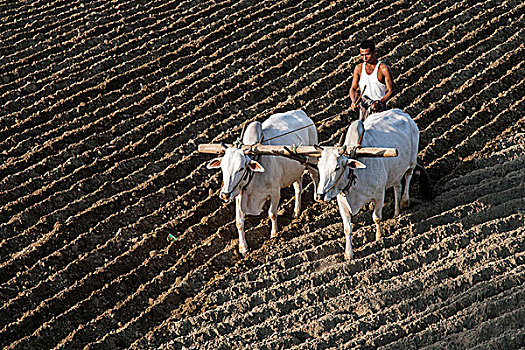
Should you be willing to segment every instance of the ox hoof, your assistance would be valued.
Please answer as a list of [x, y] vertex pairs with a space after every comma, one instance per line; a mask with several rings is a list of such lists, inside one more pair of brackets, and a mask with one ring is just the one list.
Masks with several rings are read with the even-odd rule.
[[402, 200], [400, 206], [401, 204], [401, 208], [406, 209], [410, 207], [410, 200]]
[[278, 238], [278, 233], [276, 232], [272, 232], [270, 238]]
[[353, 258], [353, 252], [345, 252], [345, 254], [344, 255], [346, 260], [352, 260]]

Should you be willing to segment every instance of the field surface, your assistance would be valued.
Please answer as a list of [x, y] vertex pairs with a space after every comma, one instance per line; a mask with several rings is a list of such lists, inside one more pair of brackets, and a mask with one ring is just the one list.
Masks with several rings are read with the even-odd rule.
[[[521, 0], [482, 0], [313, 1], [77, 0], [0, 1], [0, 348], [5, 349], [433, 349], [517, 349], [525, 347], [525, 3]], [[275, 112], [302, 108], [314, 121], [334, 117], [318, 127], [321, 145], [333, 145], [356, 115], [348, 111], [352, 69], [359, 61], [357, 45], [368, 37], [376, 40], [379, 58], [390, 65], [399, 91], [390, 104], [412, 115], [421, 131], [419, 162], [426, 167], [434, 185], [434, 200], [426, 202], [418, 192], [417, 175], [412, 186], [412, 206], [393, 219], [393, 193], [389, 190], [384, 211], [384, 238], [375, 242], [373, 221], [369, 209], [353, 217], [355, 258], [345, 262], [343, 226], [335, 203], [314, 203], [311, 180], [304, 178], [303, 213], [293, 220], [293, 189], [284, 189], [279, 220], [280, 238], [271, 239], [266, 215], [248, 218], [246, 236], [251, 252], [245, 257], [239, 256], [233, 206], [218, 200], [221, 176], [204, 165], [213, 156], [196, 153], [198, 143], [233, 142], [250, 121], [262, 121]]]

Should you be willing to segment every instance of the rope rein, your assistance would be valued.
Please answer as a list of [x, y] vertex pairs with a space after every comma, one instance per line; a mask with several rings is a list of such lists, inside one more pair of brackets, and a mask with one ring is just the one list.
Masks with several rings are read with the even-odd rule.
[[337, 115], [329, 117], [328, 117], [324, 119], [317, 122], [314, 122], [302, 127], [287, 132], [270, 138], [261, 140], [260, 143], [268, 141], [287, 135], [303, 129], [305, 128], [319, 124], [321, 124], [328, 120], [335, 118]]

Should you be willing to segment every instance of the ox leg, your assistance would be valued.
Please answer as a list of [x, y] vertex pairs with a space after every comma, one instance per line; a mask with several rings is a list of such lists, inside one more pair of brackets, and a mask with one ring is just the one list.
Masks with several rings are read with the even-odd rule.
[[401, 207], [404, 208], [408, 208], [410, 205], [409, 190], [411, 179], [413, 174], [414, 168], [410, 168], [405, 174], [405, 187], [402, 198], [401, 199]]
[[401, 182], [400, 181], [393, 186], [394, 190], [395, 204], [395, 210], [394, 217], [398, 216], [400, 213], [401, 194], [402, 188]]
[[337, 198], [339, 210], [342, 218], [344, 228], [345, 240], [345, 258], [349, 260], [353, 258], [353, 251], [351, 241], [352, 230], [351, 215], [348, 204], [345, 198], [339, 195], [338, 194]]
[[301, 204], [302, 184], [302, 177], [300, 177], [297, 181], [293, 183], [294, 188], [295, 192], [295, 201], [294, 214], [294, 218], [298, 218], [300, 214], [301, 210]]
[[272, 228], [271, 229], [271, 238], [276, 238], [278, 235], [277, 216], [278, 206], [280, 199], [280, 190], [278, 190], [278, 191], [270, 196], [270, 205], [268, 213]]
[[374, 210], [372, 215], [374, 222], [376, 225], [376, 240], [378, 240], [382, 238], [383, 232], [380, 223], [382, 219], [382, 209], [384, 200], [385, 192], [383, 191], [380, 196], [380, 197], [375, 199], [375, 203]]
[[236, 198], [236, 226], [238, 230], [239, 236], [239, 251], [242, 255], [246, 254], [246, 253], [248, 249], [246, 239], [245, 241], [244, 222], [245, 215], [242, 209], [242, 195], [238, 195]]
[[315, 195], [317, 192], [317, 190], [319, 182], [319, 174], [317, 170], [309, 168], [308, 171], [309, 174], [314, 184], [314, 201], [315, 199]]

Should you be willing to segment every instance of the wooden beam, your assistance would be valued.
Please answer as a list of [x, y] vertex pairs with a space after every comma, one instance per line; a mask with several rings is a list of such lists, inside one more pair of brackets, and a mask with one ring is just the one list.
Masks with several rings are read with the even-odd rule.
[[[240, 147], [243, 150], [247, 150], [253, 153], [262, 155], [295, 154], [316, 157], [320, 157], [320, 152], [313, 146], [301, 146], [294, 148], [293, 146], [271, 145], [256, 145], [248, 146], [244, 145]], [[397, 149], [393, 148], [369, 147], [364, 147], [356, 149], [356, 157], [396, 157], [398, 153]], [[200, 144], [197, 151], [203, 153], [220, 154], [225, 150], [221, 144]], [[333, 148], [341, 151], [343, 147], [333, 147], [323, 146], [323, 148]], [[285, 149], [285, 147], [293, 151], [291, 153]], [[229, 144], [225, 146], [231, 147], [233, 145]], [[348, 154], [350, 150], [347, 150], [346, 154]]]

